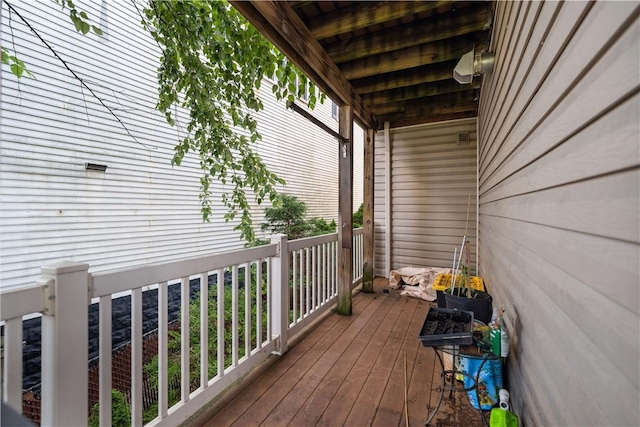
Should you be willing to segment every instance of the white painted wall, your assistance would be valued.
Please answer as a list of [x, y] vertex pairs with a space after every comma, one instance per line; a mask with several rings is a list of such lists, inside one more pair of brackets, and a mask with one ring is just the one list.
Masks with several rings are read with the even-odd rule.
[[512, 402], [524, 425], [591, 426], [640, 426], [638, 398], [640, 391], [640, 142], [640, 27], [638, 2], [498, 2], [491, 49], [496, 55], [494, 72], [484, 78], [479, 113], [479, 150], [479, 267], [496, 305], [504, 304], [511, 338], [511, 352], [508, 362]]
[[[170, 167], [173, 149], [183, 132], [180, 125], [172, 129], [154, 108], [157, 97], [156, 69], [158, 65], [159, 47], [140, 25], [140, 17], [130, 1], [75, 2], [104, 30], [104, 37], [76, 34], [67, 15], [52, 1], [16, 1], [11, 2], [41, 35], [118, 115], [138, 142], [134, 141], [107, 110], [81, 86], [52, 54], [3, 3], [0, 37], [3, 45], [15, 50], [37, 79], [17, 79], [2, 65], [0, 112], [0, 286], [15, 286], [33, 281], [42, 265], [61, 259], [70, 259], [90, 263], [92, 272], [232, 250], [243, 245], [233, 227], [222, 220], [225, 209], [219, 201], [220, 194], [230, 189], [217, 182], [213, 186], [213, 216], [210, 223], [202, 223], [198, 198], [200, 176], [195, 156], [187, 156], [180, 167]], [[338, 185], [336, 141], [273, 98], [270, 83], [265, 80], [259, 92], [266, 109], [259, 114], [259, 129], [264, 138], [256, 148], [270, 168], [287, 181], [284, 191], [297, 195], [307, 203], [310, 215], [337, 220]], [[331, 101], [318, 105], [312, 113], [337, 130], [337, 121], [331, 117]], [[108, 165], [106, 173], [84, 171], [86, 162]], [[262, 208], [256, 208], [254, 220], [258, 225], [262, 218]], [[185, 123], [185, 111], [177, 111], [178, 123]], [[362, 147], [355, 155], [362, 157]]]
[[364, 176], [364, 142], [365, 134], [363, 129], [354, 122], [353, 139], [354, 148], [353, 163], [353, 174], [354, 178], [353, 183], [353, 210], [356, 211], [363, 202]]
[[[375, 172], [375, 261], [376, 274], [387, 276], [385, 245], [390, 244], [390, 270], [407, 266], [422, 267], [451, 267], [455, 247], [460, 248], [465, 231], [470, 243], [471, 265], [475, 267], [476, 239], [476, 118], [390, 129], [389, 134], [390, 141], [386, 141], [384, 132], [376, 133]], [[390, 162], [391, 177], [390, 192], [385, 188], [385, 162]], [[458, 134], [462, 132], [469, 132], [470, 141], [468, 145], [457, 146]], [[391, 219], [390, 229], [385, 223], [388, 213]], [[390, 156], [386, 156], [387, 145], [390, 145]], [[469, 219], [467, 224], [467, 208], [469, 208]], [[389, 211], [386, 206], [390, 200]]]

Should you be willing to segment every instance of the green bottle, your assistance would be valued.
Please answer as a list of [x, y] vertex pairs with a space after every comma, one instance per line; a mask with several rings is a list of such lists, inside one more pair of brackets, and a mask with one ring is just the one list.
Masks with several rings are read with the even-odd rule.
[[495, 329], [491, 328], [489, 331], [489, 341], [491, 352], [496, 356], [501, 357], [501, 332], [499, 328]]
[[493, 312], [490, 324], [489, 325], [489, 344], [491, 351], [495, 356], [500, 357], [501, 355], [501, 333], [498, 321], [498, 309], [493, 307]]

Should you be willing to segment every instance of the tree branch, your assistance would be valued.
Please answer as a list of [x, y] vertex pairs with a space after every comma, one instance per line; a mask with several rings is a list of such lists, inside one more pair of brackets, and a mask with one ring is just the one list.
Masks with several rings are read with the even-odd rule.
[[42, 37], [30, 24], [7, 0], [2, 1], [8, 6], [9, 10], [17, 15], [38, 38], [53, 54], [76, 79], [80, 81], [81, 85], [89, 91], [109, 112], [120, 124], [129, 136], [136, 142], [148, 150], [152, 149], [139, 141], [129, 130], [119, 117], [114, 112], [110, 107], [106, 105], [102, 99], [96, 95], [94, 91], [86, 84], [82, 78], [78, 76], [60, 56]]

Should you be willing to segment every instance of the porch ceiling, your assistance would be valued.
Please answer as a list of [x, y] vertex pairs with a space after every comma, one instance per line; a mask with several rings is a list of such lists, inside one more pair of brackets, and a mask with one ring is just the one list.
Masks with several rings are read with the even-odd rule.
[[473, 48], [478, 52], [489, 39], [493, 5], [491, 1], [474, 2], [446, 1], [367, 1], [293, 1], [288, 2], [256, 0], [230, 2], [238, 10], [302, 70], [338, 105], [352, 104], [357, 122], [369, 128], [378, 128], [386, 120], [394, 127], [476, 116], [481, 80], [476, 78], [471, 85], [459, 85], [452, 77], [453, 68], [462, 55]]

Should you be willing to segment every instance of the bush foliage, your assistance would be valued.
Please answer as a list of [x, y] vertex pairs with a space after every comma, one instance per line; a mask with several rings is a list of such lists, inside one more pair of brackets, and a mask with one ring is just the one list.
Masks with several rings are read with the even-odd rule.
[[[131, 424], [131, 410], [123, 393], [118, 390], [114, 389], [112, 391], [112, 427], [129, 427]], [[99, 404], [97, 401], [92, 408], [89, 420], [89, 427], [99, 427]]]
[[[332, 219], [329, 223], [326, 219], [315, 217], [306, 220], [305, 215], [307, 211], [306, 203], [293, 195], [287, 194], [280, 194], [273, 206], [265, 209], [265, 222], [261, 224], [261, 230], [270, 232], [275, 234], [279, 233], [286, 234], [289, 240], [326, 234], [335, 233], [337, 229], [336, 221]], [[363, 220], [363, 204], [361, 204], [358, 210], [353, 213], [353, 227], [358, 228], [362, 226]], [[251, 242], [246, 246], [256, 246], [269, 243], [269, 241], [259, 239]]]

